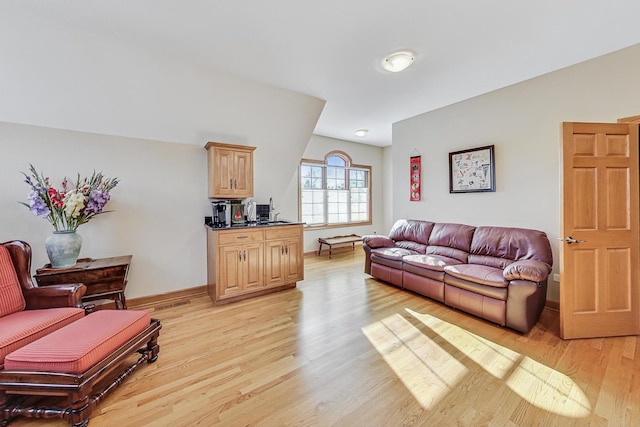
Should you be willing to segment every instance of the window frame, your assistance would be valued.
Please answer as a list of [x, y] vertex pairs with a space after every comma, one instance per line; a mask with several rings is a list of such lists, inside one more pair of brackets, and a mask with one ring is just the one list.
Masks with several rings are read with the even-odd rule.
[[[346, 152], [338, 150], [328, 152], [322, 160], [302, 158], [298, 168], [298, 220], [302, 222], [302, 192], [303, 192], [301, 171], [303, 165], [316, 166], [322, 167], [322, 189], [324, 192], [324, 216], [325, 222], [321, 224], [305, 224], [304, 227], [308, 229], [319, 229], [340, 228], [356, 226], [372, 225], [372, 167], [367, 165], [354, 164], [349, 156]], [[367, 172], [368, 195], [367, 200], [368, 220], [364, 221], [353, 221], [337, 223], [328, 223], [327, 218], [328, 214], [327, 209], [328, 200], [326, 191], [332, 191], [327, 188], [327, 167], [335, 167], [329, 165], [328, 160], [332, 157], [338, 157], [345, 161], [344, 172], [345, 186], [345, 190], [351, 191], [350, 180], [350, 170], [362, 170]], [[351, 214], [351, 201], [348, 201], [349, 215]]]

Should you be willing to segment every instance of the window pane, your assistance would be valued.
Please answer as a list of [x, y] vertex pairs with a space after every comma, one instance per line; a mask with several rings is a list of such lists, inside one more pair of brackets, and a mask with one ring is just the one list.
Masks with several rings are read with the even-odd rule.
[[322, 190], [315, 190], [317, 191], [313, 191], [313, 202], [311, 203], [318, 204], [322, 204], [324, 201], [324, 191]]
[[303, 222], [315, 225], [337, 223], [365, 222], [370, 220], [369, 185], [370, 174], [368, 169], [350, 168], [348, 162], [340, 156], [329, 156], [326, 160], [324, 165], [309, 163], [300, 165], [300, 215]]
[[345, 167], [346, 163], [344, 159], [338, 156], [331, 156], [327, 158], [326, 163], [327, 165], [332, 166], [338, 166]]

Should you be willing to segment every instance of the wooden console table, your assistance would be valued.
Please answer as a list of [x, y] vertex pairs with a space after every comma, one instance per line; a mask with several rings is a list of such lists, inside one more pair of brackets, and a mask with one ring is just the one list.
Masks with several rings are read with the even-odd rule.
[[127, 282], [127, 275], [132, 255], [116, 257], [95, 259], [87, 258], [79, 259], [75, 266], [61, 269], [53, 269], [50, 264], [46, 264], [43, 268], [37, 269], [34, 277], [39, 286], [75, 283], [82, 283], [86, 285], [87, 289], [82, 301], [91, 301], [108, 298], [114, 300], [117, 309], [126, 309], [126, 299], [124, 293]]

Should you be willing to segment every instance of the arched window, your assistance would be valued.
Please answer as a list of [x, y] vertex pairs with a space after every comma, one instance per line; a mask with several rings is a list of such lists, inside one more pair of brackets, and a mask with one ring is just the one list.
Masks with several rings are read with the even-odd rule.
[[371, 223], [370, 207], [370, 182], [371, 166], [353, 165], [350, 156], [342, 151], [332, 151], [325, 156], [324, 161], [308, 160], [302, 160], [300, 167], [300, 220], [310, 226], [324, 226]]

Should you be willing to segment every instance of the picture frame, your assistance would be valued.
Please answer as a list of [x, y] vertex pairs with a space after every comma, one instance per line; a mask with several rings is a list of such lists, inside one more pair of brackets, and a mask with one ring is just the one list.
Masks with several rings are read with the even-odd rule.
[[495, 192], [495, 174], [494, 145], [489, 145], [480, 147], [464, 150], [449, 153], [449, 175], [450, 193], [491, 192]]

